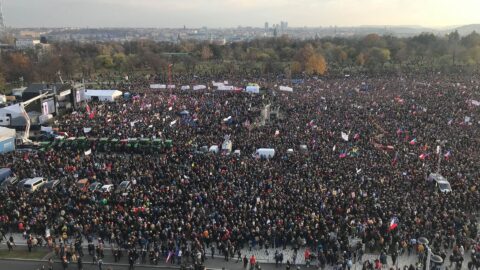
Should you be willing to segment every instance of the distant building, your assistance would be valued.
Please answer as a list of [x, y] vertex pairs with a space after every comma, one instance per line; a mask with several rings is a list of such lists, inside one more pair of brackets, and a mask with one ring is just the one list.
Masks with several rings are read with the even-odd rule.
[[34, 49], [35, 47], [35, 45], [40, 44], [40, 40], [38, 40], [31, 38], [20, 38], [15, 41], [15, 45], [16, 49], [20, 50], [29, 49]]
[[267, 22], [265, 22], [264, 29], [265, 27], [265, 32], [268, 32], [269, 27], [269, 23]]

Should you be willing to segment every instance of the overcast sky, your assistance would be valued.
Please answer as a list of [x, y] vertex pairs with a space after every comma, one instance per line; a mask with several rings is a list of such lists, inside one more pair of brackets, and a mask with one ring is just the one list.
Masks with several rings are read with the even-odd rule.
[[164, 27], [210, 27], [263, 26], [265, 22], [278, 23], [282, 20], [289, 22], [289, 26], [313, 26], [404, 25], [417, 25], [435, 27], [480, 23], [480, 0], [2, 0], [3, 12], [7, 26], [16, 27]]

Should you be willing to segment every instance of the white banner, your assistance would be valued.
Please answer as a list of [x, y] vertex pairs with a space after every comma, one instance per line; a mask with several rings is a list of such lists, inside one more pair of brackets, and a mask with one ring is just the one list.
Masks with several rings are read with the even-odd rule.
[[152, 89], [166, 89], [167, 86], [163, 84], [151, 84], [150, 87]]
[[92, 129], [93, 128], [83, 128], [84, 133], [89, 133]]
[[218, 90], [223, 91], [230, 91], [235, 90], [235, 87], [233, 86], [228, 86], [222, 85], [224, 86], [220, 86], [219, 85]]
[[193, 85], [193, 90], [197, 91], [198, 90], [203, 90], [207, 88], [205, 85], [195, 85], [194, 87]]
[[293, 92], [293, 88], [286, 86], [279, 86], [279, 89], [280, 91]]
[[188, 90], [191, 88], [189, 87], [191, 86], [185, 85], [181, 87], [181, 90]]

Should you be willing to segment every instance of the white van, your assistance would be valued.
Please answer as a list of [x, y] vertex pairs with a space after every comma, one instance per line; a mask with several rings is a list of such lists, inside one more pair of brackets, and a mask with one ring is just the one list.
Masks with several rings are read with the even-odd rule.
[[26, 181], [23, 186], [24, 189], [29, 192], [33, 192], [40, 188], [42, 186], [47, 182], [45, 178], [41, 177], [36, 177]]
[[439, 191], [443, 193], [453, 192], [452, 191], [452, 189], [450, 183], [441, 175], [437, 173], [432, 173], [428, 176], [427, 181], [431, 182], [433, 181], [435, 182], [435, 186], [438, 187]]

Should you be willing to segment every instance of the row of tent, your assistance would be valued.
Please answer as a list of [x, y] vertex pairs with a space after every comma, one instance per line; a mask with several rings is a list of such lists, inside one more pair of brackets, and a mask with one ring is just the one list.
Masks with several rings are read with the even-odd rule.
[[87, 150], [91, 148], [94, 142], [96, 146], [100, 151], [115, 150], [126, 150], [127, 148], [138, 149], [144, 149], [149, 148], [159, 150], [166, 148], [168, 149], [173, 147], [173, 141], [171, 140], [154, 139], [146, 138], [132, 138], [120, 140], [118, 139], [102, 138], [70, 137], [70, 138], [51, 141], [39, 142], [40, 150], [47, 150], [52, 148], [73, 147], [80, 150]]
[[[220, 82], [214, 82], [213, 80], [212, 85], [219, 91], [245, 91], [249, 93], [254, 93], [258, 94], [260, 91], [260, 86], [255, 83], [250, 83], [244, 88], [237, 87], [230, 85], [228, 85], [228, 81]], [[206, 85], [195, 85], [191, 87], [188, 85], [184, 85], [179, 88], [182, 90], [192, 90], [196, 91], [208, 89]], [[177, 87], [176, 85], [156, 84], [151, 84], [149, 89], [176, 89]], [[288, 86], [278, 86], [278, 90], [286, 92], [293, 92], [293, 88]]]

